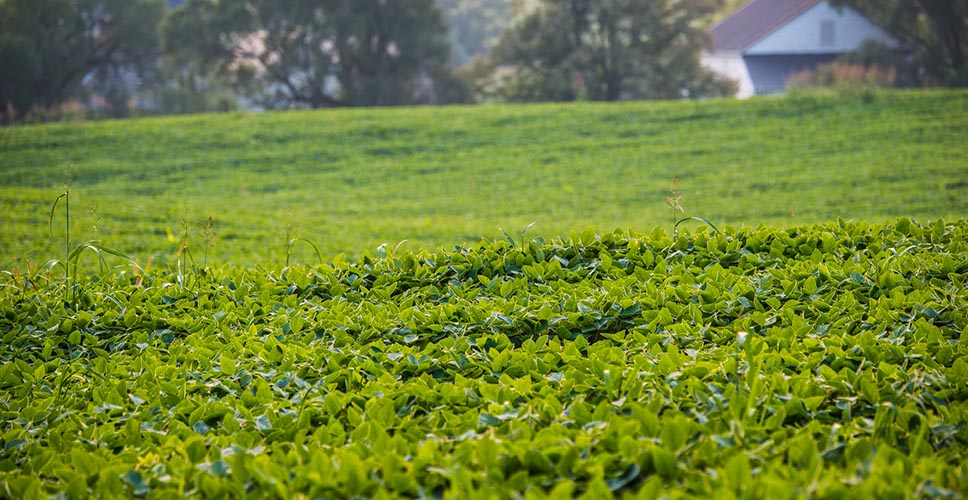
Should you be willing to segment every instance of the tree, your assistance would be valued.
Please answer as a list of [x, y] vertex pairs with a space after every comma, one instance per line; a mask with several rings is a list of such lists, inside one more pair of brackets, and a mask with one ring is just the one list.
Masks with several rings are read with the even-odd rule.
[[839, 7], [848, 6], [857, 10], [914, 50], [928, 75], [944, 83], [962, 85], [968, 85], [968, 0], [833, 0], [832, 4]]
[[164, 13], [164, 0], [0, 0], [0, 118], [6, 121], [22, 118], [34, 109], [52, 108], [80, 94], [83, 82], [98, 73], [102, 77], [123, 72], [130, 75], [143, 74], [153, 63], [159, 46], [155, 30]]
[[464, 94], [446, 66], [449, 49], [446, 30], [440, 12], [432, 0], [191, 0], [170, 17], [163, 31], [167, 53], [197, 58], [199, 66], [213, 68], [259, 103], [268, 107], [320, 107], [350, 105], [391, 105], [460, 100]]
[[[229, 71], [220, 67], [220, 61], [232, 59], [232, 51], [224, 50], [218, 42], [216, 4], [208, 1], [178, 2], [165, 18], [159, 29], [162, 41], [162, 55], [157, 84], [152, 90], [159, 110], [163, 113], [193, 113], [231, 110], [238, 106], [238, 93], [244, 90], [251, 79], [246, 77], [245, 66]], [[236, 77], [229, 78], [230, 72]]]
[[446, 102], [462, 99], [460, 90], [454, 90], [460, 84], [451, 76], [448, 63], [450, 51], [447, 28], [443, 21], [442, 15], [433, 0], [344, 0], [335, 12], [337, 76], [343, 101], [350, 105], [389, 105]]
[[730, 94], [733, 86], [703, 69], [699, 61], [699, 52], [708, 41], [702, 28], [720, 4], [719, 0], [544, 0], [541, 7], [505, 33], [492, 54], [495, 63], [511, 69], [503, 91], [511, 100], [562, 100], [583, 99], [613, 101], [621, 99], [672, 98], [683, 95], [706, 96]]
[[464, 66], [476, 57], [485, 57], [497, 42], [503, 31], [509, 27], [515, 18], [515, 7], [510, 0], [437, 0], [450, 31], [451, 61], [454, 67]]

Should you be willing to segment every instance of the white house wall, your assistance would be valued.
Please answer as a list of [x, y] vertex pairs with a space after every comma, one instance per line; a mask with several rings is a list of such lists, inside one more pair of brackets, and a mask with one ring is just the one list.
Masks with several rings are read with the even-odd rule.
[[718, 52], [714, 53], [703, 53], [701, 59], [702, 65], [711, 71], [723, 77], [727, 78], [736, 82], [738, 86], [738, 91], [735, 97], [742, 98], [752, 97], [755, 93], [753, 83], [747, 69], [746, 64], [739, 53]]
[[[846, 8], [841, 11], [833, 8], [826, 2], [821, 2], [759, 41], [743, 52], [747, 55], [799, 54], [825, 54], [849, 52], [856, 50], [865, 40], [872, 39], [881, 41], [892, 47], [896, 46], [894, 40], [882, 30], [854, 11]], [[822, 40], [822, 26], [826, 22], [832, 34], [832, 39]]]

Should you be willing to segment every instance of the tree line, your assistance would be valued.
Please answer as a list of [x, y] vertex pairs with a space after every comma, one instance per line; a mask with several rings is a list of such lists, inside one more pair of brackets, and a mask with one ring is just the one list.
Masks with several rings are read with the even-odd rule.
[[[63, 113], [75, 102], [113, 117], [133, 113], [178, 113], [226, 110], [243, 106], [269, 109], [467, 103], [486, 99], [528, 101], [651, 99], [729, 95], [735, 86], [702, 68], [698, 54], [708, 43], [706, 28], [722, 11], [724, 0], [187, 0], [172, 8], [163, 0], [0, 0], [0, 121], [9, 122]], [[921, 70], [943, 83], [963, 83], [965, 77], [967, 0], [831, 0], [836, 5], [850, 5], [871, 17], [916, 51]]]

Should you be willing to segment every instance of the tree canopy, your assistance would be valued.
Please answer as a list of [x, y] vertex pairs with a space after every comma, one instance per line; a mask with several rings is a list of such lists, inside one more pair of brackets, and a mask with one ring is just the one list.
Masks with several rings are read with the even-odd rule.
[[516, 20], [517, 13], [525, 9], [521, 0], [437, 0], [449, 28], [452, 49], [451, 62], [456, 67], [461, 67], [477, 57], [486, 57], [501, 35]]
[[[20, 120], [34, 112], [55, 109], [71, 99], [90, 100], [93, 95], [114, 114], [129, 107], [133, 95], [152, 112], [212, 111], [248, 104], [270, 108], [385, 105], [462, 102], [472, 100], [469, 81], [477, 86], [478, 95], [513, 101], [614, 100], [730, 95], [735, 86], [705, 70], [699, 62], [700, 51], [709, 43], [706, 29], [732, 0], [191, 0], [0, 0], [0, 122]], [[855, 8], [894, 35], [915, 52], [909, 84], [968, 85], [968, 0], [830, 0], [835, 6]], [[456, 77], [450, 66], [463, 66]]]
[[638, 0], [543, 0], [540, 7], [503, 35], [493, 54], [495, 63], [508, 69], [504, 91], [511, 100], [561, 100], [584, 99], [614, 101], [619, 99], [672, 98], [684, 95], [722, 95], [731, 93], [732, 83], [720, 80], [702, 67], [699, 61], [700, 50], [709, 42], [703, 26], [720, 5], [722, 0], [657, 0], [646, 2]]
[[460, 100], [461, 94], [447, 67], [449, 52], [446, 27], [433, 0], [410, 0], [406, 2], [389, 2], [378, 0], [192, 0], [170, 17], [163, 31], [167, 52], [185, 54], [215, 68], [261, 104], [270, 107], [317, 107], [348, 105], [390, 105]]
[[82, 82], [97, 72], [104, 74], [124, 72], [136, 75], [147, 70], [157, 53], [158, 39], [154, 30], [164, 14], [165, 0], [0, 0], [0, 117], [5, 121], [20, 118], [33, 110], [53, 107], [77, 95]]

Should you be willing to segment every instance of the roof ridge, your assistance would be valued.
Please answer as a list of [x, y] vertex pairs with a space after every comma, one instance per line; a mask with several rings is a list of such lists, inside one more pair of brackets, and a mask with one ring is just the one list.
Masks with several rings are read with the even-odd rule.
[[[767, 4], [771, 2], [775, 4], [778, 0], [751, 0], [743, 5], [736, 11], [711, 27], [709, 32], [714, 33], [721, 28], [732, 34], [726, 36], [731, 39], [726, 42], [727, 50], [745, 50], [794, 18], [825, 0], [798, 0], [792, 4], [789, 11], [781, 11], [781, 15], [774, 19], [764, 18], [768, 21], [761, 26], [756, 26], [757, 23], [753, 22], [753, 31], [747, 32], [738, 29], [730, 24], [740, 22], [736, 20], [746, 17], [755, 17], [759, 14], [773, 10]], [[724, 47], [715, 47], [719, 49]]]
[[739, 14], [757, 2], [759, 0], [749, 0], [733, 12], [727, 16], [715, 23], [710, 29], [714, 29], [722, 24], [726, 22], [731, 18]]

